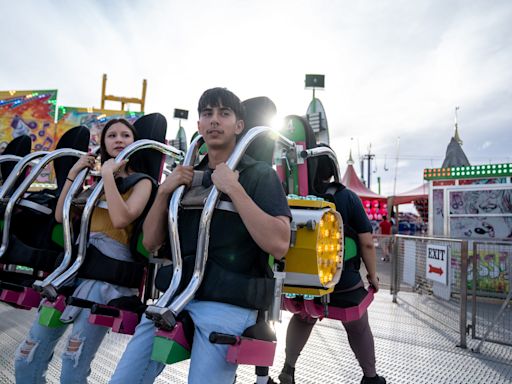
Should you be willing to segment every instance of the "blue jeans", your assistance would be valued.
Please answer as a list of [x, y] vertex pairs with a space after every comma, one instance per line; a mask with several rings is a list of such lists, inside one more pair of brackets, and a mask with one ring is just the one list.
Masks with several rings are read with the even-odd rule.
[[[194, 339], [192, 347], [188, 380], [188, 384], [220, 384], [233, 383], [238, 365], [226, 362], [226, 355], [229, 346], [209, 343], [209, 334], [214, 331], [228, 334], [241, 335], [245, 329], [256, 323], [257, 311], [222, 303], [192, 300], [185, 308], [191, 316], [195, 326]], [[123, 355], [110, 382], [111, 384], [122, 383], [140, 384], [152, 383], [165, 367], [164, 364], [151, 360], [151, 355], [155, 330], [153, 322], [144, 317], [138, 326]]]
[[[99, 347], [109, 328], [95, 325], [88, 323], [89, 309], [83, 309], [75, 320], [65, 350], [62, 355], [61, 383], [86, 383], [91, 371], [91, 363]], [[40, 325], [37, 316], [27, 337], [18, 348], [15, 357], [15, 373], [16, 383], [23, 384], [46, 383], [45, 375], [49, 364], [53, 356], [55, 346], [68, 327], [50, 328]]]

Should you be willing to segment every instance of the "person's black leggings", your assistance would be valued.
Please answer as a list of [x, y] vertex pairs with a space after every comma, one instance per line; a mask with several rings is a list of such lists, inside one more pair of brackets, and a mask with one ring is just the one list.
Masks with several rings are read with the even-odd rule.
[[[358, 320], [346, 323], [342, 323], [347, 333], [349, 344], [362, 369], [365, 376], [373, 378], [376, 374], [376, 366], [374, 341], [368, 320], [368, 314], [366, 311], [363, 316]], [[306, 344], [317, 319], [298, 315], [294, 315], [290, 321], [287, 331], [286, 342], [286, 356], [285, 363], [294, 368], [302, 350]]]

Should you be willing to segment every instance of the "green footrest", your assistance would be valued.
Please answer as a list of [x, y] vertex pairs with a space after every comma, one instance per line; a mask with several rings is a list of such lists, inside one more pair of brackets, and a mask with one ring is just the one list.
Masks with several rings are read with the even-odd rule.
[[38, 319], [39, 324], [51, 328], [56, 328], [61, 327], [67, 325], [60, 320], [62, 312], [52, 307], [42, 306], [40, 312], [39, 317], [39, 321]]
[[154, 339], [153, 349], [151, 359], [166, 364], [173, 364], [190, 358], [190, 352], [178, 343], [174, 341], [164, 337], [156, 336]]

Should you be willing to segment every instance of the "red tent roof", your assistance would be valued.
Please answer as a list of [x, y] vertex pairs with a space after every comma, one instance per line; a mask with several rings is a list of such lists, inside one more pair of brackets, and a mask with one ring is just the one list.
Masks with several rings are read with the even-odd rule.
[[422, 199], [428, 199], [428, 183], [424, 183], [424, 184], [409, 191], [392, 196], [393, 201], [393, 205], [407, 204]]
[[387, 198], [376, 193], [366, 187], [361, 181], [357, 175], [352, 164], [348, 164], [347, 169], [342, 179], [342, 183], [348, 188], [354, 192], [362, 199], [373, 200], [386, 201]]

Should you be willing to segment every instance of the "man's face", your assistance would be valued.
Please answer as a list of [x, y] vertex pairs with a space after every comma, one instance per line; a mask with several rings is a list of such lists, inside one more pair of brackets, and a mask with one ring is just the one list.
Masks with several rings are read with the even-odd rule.
[[209, 149], [231, 149], [236, 144], [236, 136], [242, 132], [244, 125], [243, 120], [238, 120], [233, 110], [225, 106], [211, 107], [209, 105], [201, 111], [198, 123], [198, 131], [203, 137]]

